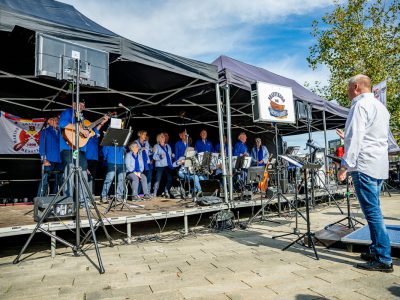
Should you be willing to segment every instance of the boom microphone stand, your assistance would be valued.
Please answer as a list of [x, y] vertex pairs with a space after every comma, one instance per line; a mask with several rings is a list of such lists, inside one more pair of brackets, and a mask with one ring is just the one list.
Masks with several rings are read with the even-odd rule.
[[[21, 261], [20, 258], [25, 251], [34, 236], [38, 231], [45, 234], [71, 248], [75, 256], [84, 255], [96, 268], [102, 275], [105, 271], [102, 261], [95, 232], [101, 225], [111, 246], [114, 246], [105, 226], [92, 194], [89, 186], [83, 174], [82, 169], [79, 164], [79, 154], [80, 126], [83, 126], [81, 114], [79, 106], [79, 88], [80, 84], [79, 80], [80, 72], [80, 59], [73, 59], [76, 73], [74, 75], [74, 79], [76, 83], [76, 99], [75, 122], [75, 148], [73, 151], [73, 156], [75, 159], [75, 165], [64, 181], [62, 185], [43, 213], [41, 218], [21, 250], [13, 262], [14, 265]], [[42, 226], [44, 221], [54, 207], [58, 197], [72, 176], [74, 176], [75, 182], [75, 228], [76, 226], [75, 244], [69, 242], [55, 235], [48, 230], [48, 226]], [[83, 204], [88, 220], [90, 229], [81, 241], [80, 232], [80, 213], [79, 206], [80, 192], [84, 191], [89, 195], [90, 203], [94, 208], [97, 218], [97, 223], [93, 225], [93, 222], [87, 199], [84, 199]], [[86, 251], [83, 247], [85, 243], [91, 236], [93, 241], [98, 262], [98, 266], [86, 253]]]

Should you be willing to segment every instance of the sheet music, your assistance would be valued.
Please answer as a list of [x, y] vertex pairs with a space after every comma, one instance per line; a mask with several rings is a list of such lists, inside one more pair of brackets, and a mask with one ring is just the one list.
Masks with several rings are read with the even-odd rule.
[[299, 162], [285, 155], [280, 155], [278, 156], [285, 160], [291, 163], [297, 167], [302, 168], [303, 166], [304, 165]]
[[252, 158], [248, 156], [246, 158], [245, 156], [245, 161], [243, 167], [244, 169], [248, 169], [251, 165]]

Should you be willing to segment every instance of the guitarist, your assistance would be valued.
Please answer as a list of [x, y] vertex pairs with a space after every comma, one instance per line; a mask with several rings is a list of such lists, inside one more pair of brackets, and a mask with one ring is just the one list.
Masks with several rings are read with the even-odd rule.
[[[75, 164], [75, 160], [71, 146], [67, 144], [67, 143], [61, 134], [60, 136], [60, 152], [61, 160], [64, 171], [64, 180], [66, 180], [68, 175], [72, 170]], [[60, 117], [59, 122], [59, 126], [62, 130], [68, 126], [75, 124], [75, 120], [76, 102], [73, 102], [73, 106], [63, 111]], [[87, 147], [86, 145], [79, 149], [79, 164], [82, 169], [82, 173], [85, 180], [88, 181], [87, 174], [87, 162], [85, 154]], [[64, 196], [73, 196], [73, 191], [74, 178], [75, 177], [71, 176], [65, 187]], [[79, 105], [79, 109], [81, 114], [81, 120], [83, 123], [84, 118], [82, 114], [85, 108], [85, 102], [82, 98]], [[109, 117], [105, 116], [102, 122], [98, 126], [97, 128], [94, 128], [95, 133], [98, 134], [98, 129], [102, 126], [108, 121]], [[84, 137], [88, 137], [91, 133], [89, 131], [83, 128], [79, 128], [80, 132]], [[80, 201], [82, 207], [84, 199], [82, 194], [81, 195]]]

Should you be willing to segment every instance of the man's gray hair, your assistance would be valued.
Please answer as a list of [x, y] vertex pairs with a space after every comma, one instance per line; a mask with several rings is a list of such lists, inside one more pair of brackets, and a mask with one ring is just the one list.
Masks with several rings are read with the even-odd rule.
[[358, 74], [354, 76], [353, 76], [349, 79], [349, 83], [352, 84], [359, 83], [361, 81], [370, 81], [371, 79], [367, 76], [363, 74]]

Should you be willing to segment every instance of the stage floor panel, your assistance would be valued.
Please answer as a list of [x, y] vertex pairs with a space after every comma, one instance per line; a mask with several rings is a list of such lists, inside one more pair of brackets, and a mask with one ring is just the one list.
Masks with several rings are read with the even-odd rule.
[[[371, 245], [369, 225], [365, 225], [365, 226], [356, 230], [342, 238], [341, 241], [345, 243], [361, 245]], [[391, 242], [391, 246], [395, 248], [400, 248], [400, 225], [386, 225], [386, 228]]]

